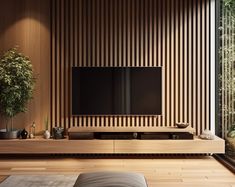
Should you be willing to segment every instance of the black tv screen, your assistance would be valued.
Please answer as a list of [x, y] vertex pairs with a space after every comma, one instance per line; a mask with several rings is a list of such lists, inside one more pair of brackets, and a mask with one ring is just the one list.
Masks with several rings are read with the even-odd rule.
[[162, 75], [160, 67], [72, 67], [72, 115], [160, 115], [162, 110]]

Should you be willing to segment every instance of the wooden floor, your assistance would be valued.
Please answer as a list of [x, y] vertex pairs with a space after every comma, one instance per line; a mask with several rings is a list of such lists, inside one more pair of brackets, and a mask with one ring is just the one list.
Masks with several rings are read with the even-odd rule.
[[235, 187], [235, 175], [228, 170], [211, 156], [177, 157], [170, 157], [161, 157], [144, 159], [137, 158], [133, 159], [119, 158], [120, 159], [112, 158], [98, 158], [88, 159], [72, 157], [62, 158], [64, 157], [46, 158], [24, 158], [20, 159], [10, 158], [0, 158], [0, 181], [4, 180], [5, 177], [15, 174], [40, 174], [78, 174], [82, 172], [103, 171], [130, 171], [143, 173], [146, 177], [149, 187]]

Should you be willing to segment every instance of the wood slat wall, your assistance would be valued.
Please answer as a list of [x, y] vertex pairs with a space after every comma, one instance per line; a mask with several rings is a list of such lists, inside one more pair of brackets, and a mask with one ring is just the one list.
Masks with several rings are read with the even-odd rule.
[[[50, 2], [47, 0], [0, 0], [0, 55], [12, 47], [18, 46], [20, 52], [29, 57], [32, 63], [35, 76], [37, 77], [33, 98], [27, 105], [27, 111], [24, 113], [20, 113], [13, 118], [14, 128], [19, 129], [25, 128], [28, 132], [33, 122], [36, 122], [36, 131], [39, 132], [45, 129], [44, 121], [50, 114], [50, 65]], [[5, 121], [0, 117], [0, 129], [5, 127]]]
[[[52, 51], [51, 62], [51, 127], [60, 126], [67, 128], [74, 126], [96, 126], [100, 127], [121, 126], [125, 127], [136, 126], [147, 128], [161, 126], [174, 126], [175, 122], [187, 122], [196, 129], [197, 134], [206, 128], [210, 130], [210, 110], [209, 106], [210, 102], [210, 78], [210, 4], [210, 0], [94, 0], [52, 0], [52, 11], [51, 40]], [[152, 67], [161, 66], [163, 70], [163, 79], [162, 116], [117, 116], [75, 117], [71, 116], [71, 66], [81, 67], [94, 67], [118, 66]]]

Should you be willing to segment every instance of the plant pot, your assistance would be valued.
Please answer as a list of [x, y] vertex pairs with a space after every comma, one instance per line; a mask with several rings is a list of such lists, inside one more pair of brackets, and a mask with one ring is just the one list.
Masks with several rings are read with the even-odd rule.
[[6, 129], [0, 129], [0, 139], [16, 139], [20, 137], [20, 132], [22, 131], [18, 130], [6, 131]]
[[230, 156], [235, 156], [235, 138], [232, 138], [228, 137], [224, 140], [226, 140], [226, 145], [225, 143], [226, 147], [226, 154], [228, 154]]

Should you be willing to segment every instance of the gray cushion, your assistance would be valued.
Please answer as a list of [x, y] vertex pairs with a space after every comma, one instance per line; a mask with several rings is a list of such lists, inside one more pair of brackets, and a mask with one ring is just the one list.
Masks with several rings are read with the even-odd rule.
[[145, 178], [142, 174], [137, 173], [123, 172], [95, 172], [93, 173], [84, 173], [80, 174], [74, 186], [75, 187], [147, 187], [147, 184]]

